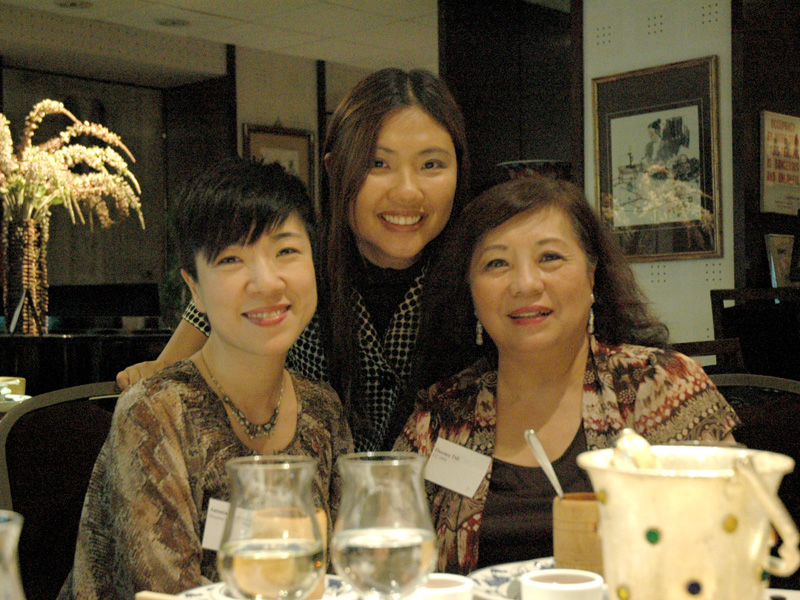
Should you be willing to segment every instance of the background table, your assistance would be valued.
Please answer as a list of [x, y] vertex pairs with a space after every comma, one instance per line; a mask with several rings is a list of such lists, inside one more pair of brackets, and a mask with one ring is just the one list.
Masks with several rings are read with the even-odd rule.
[[143, 330], [139, 332], [109, 331], [32, 336], [0, 334], [0, 374], [25, 377], [27, 381], [26, 394], [32, 396], [57, 389], [86, 383], [113, 380], [118, 371], [134, 363], [157, 358], [172, 332]]

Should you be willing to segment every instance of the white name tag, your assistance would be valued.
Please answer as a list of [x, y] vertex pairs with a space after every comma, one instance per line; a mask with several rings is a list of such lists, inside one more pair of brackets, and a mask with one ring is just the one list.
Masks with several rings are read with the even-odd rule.
[[208, 509], [202, 543], [202, 547], [209, 550], [218, 551], [221, 543], [225, 523], [231, 505], [227, 502], [211, 498], [209, 501]]
[[[222, 540], [225, 525], [230, 509], [230, 503], [212, 498], [210, 499], [202, 543], [203, 548], [215, 551], [219, 550]], [[237, 531], [243, 529], [252, 530], [253, 514], [252, 510], [241, 508], [236, 508], [232, 530]]]
[[468, 497], [473, 497], [491, 464], [491, 458], [439, 437], [427, 463], [424, 475], [428, 481], [446, 488]]

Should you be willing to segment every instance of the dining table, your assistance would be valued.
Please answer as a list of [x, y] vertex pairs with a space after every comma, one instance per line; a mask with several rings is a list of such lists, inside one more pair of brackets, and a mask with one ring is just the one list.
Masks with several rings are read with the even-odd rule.
[[[471, 572], [469, 576], [474, 581], [473, 596], [474, 600], [521, 600], [521, 590], [519, 584], [519, 577], [527, 572], [545, 569], [551, 569], [555, 567], [554, 559], [549, 557], [489, 566]], [[800, 600], [800, 590], [792, 590], [776, 588], [771, 588], [764, 591], [762, 600]], [[617, 600], [616, 596], [608, 597], [608, 600]]]
[[[518, 567], [524, 563], [509, 563], [480, 569], [470, 574], [469, 578], [473, 580], [473, 600], [520, 600], [519, 589], [509, 584], [519, 576]], [[225, 583], [215, 583], [184, 591], [177, 595], [182, 598], [190, 598], [196, 600], [234, 600], [228, 593]], [[337, 575], [327, 574], [325, 590], [322, 600], [359, 600], [359, 596]], [[764, 591], [762, 600], [800, 600], [800, 590], [771, 588]], [[538, 564], [541, 569], [553, 568], [552, 557], [523, 562]], [[159, 600], [156, 596], [140, 599], [142, 600]]]

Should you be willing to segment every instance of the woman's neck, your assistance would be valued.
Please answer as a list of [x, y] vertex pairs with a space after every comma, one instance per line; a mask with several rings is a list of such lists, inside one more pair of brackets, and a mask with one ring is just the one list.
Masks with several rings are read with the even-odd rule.
[[205, 368], [204, 376], [212, 379], [211, 384], [217, 393], [226, 394], [252, 421], [259, 421], [262, 414], [271, 415], [274, 410], [283, 381], [283, 374], [286, 355], [276, 356], [266, 356], [245, 352], [230, 351], [212, 333], [204, 346], [193, 358], [194, 362]]
[[544, 351], [520, 356], [510, 356], [506, 353], [501, 352], [498, 359], [498, 395], [503, 401], [511, 403], [531, 398], [537, 398], [538, 405], [558, 403], [566, 390], [582, 384], [589, 352], [589, 338], [586, 334], [572, 344], [565, 344], [562, 349]]
[[525, 429], [535, 429], [551, 462], [561, 456], [579, 431], [582, 417], [583, 380], [589, 351], [589, 343], [587, 335], [582, 345], [556, 353], [541, 353], [535, 356], [518, 357], [512, 360], [501, 355], [499, 360], [496, 399], [497, 407], [494, 456], [511, 463], [526, 466], [540, 466], [524, 441]]

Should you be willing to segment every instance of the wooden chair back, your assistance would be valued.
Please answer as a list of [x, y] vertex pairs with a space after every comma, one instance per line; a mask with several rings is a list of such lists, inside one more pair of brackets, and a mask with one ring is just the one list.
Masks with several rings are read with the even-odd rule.
[[800, 288], [786, 287], [782, 288], [748, 288], [711, 290], [710, 294], [715, 338], [739, 338], [746, 370], [751, 373], [768, 375], [791, 379], [800, 379]]
[[717, 373], [731, 373], [746, 372], [741, 346], [738, 338], [719, 339], [677, 343], [672, 344], [671, 347], [685, 355], [696, 359], [703, 357], [714, 357], [716, 361], [714, 365], [705, 365], [704, 369], [708, 374]]

